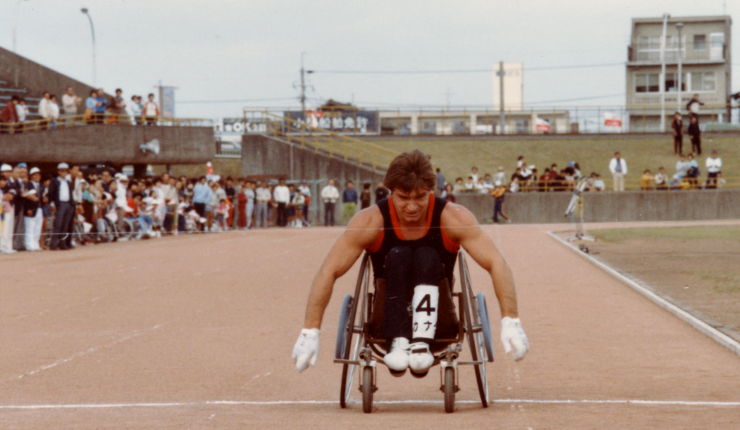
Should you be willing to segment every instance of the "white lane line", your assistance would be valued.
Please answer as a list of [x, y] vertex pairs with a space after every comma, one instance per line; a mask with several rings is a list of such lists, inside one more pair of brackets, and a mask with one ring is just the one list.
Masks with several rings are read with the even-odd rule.
[[555, 234], [553, 231], [547, 231], [549, 235], [582, 257], [629, 286], [669, 312], [673, 314], [707, 336], [736, 354], [740, 355], [740, 343], [720, 331], [646, 288], [639, 283], [622, 274], [607, 264], [589, 254], [583, 252], [576, 247]]
[[119, 344], [141, 335], [160, 328], [170, 323], [166, 323], [158, 324], [147, 329], [141, 330], [137, 330], [123, 337], [105, 344], [89, 348], [89, 349], [79, 352], [67, 358], [58, 360], [52, 363], [24, 373], [16, 377], [6, 379], [2, 382], [18, 379], [37, 374], [41, 372], [69, 362], [73, 360]]
[[[52, 409], [95, 409], [118, 408], [164, 408], [202, 406], [266, 406], [339, 404], [334, 400], [274, 401], [233, 401], [224, 400], [220, 401], [188, 402], [146, 403], [81, 404], [18, 405], [0, 405], [0, 410], [29, 410]], [[683, 401], [661, 400], [574, 400], [520, 399], [494, 399], [492, 403], [513, 404], [573, 405], [633, 405], [656, 406], [700, 406], [723, 407], [740, 407], [740, 401]], [[398, 401], [375, 401], [374, 404], [442, 404], [444, 401], [432, 400], [402, 400]], [[460, 400], [455, 403], [464, 404], [476, 404], [481, 402], [477, 400]], [[362, 403], [354, 400], [354, 404]]]

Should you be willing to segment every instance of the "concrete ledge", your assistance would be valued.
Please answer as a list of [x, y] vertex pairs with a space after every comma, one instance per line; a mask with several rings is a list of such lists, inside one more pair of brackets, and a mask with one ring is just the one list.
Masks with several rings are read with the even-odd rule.
[[740, 356], [740, 334], [707, 317], [699, 312], [663, 295], [658, 293], [652, 288], [633, 278], [627, 276], [597, 257], [583, 252], [573, 245], [561, 238], [554, 231], [548, 231], [550, 236], [582, 257], [632, 288], [666, 310], [689, 324], [721, 345]]
[[[726, 190], [655, 191], [595, 192], [585, 194], [585, 221], [590, 222], [645, 221], [673, 221], [735, 219], [740, 218], [740, 190]], [[564, 213], [572, 197], [571, 192], [531, 192], [527, 193], [506, 193], [503, 211], [512, 218], [512, 223], [522, 224], [537, 223], [561, 223], [570, 221]], [[463, 194], [456, 196], [457, 202], [472, 211], [480, 223], [492, 219], [494, 202], [492, 196], [477, 194], [470, 195]]]
[[[215, 146], [212, 129], [208, 127], [176, 127], [113, 125], [87, 125], [66, 129], [48, 130], [9, 135], [0, 135], [0, 152], [3, 162], [56, 163], [62, 161], [78, 164], [94, 162], [108, 162], [116, 164], [188, 164], [205, 163], [215, 156]], [[157, 138], [161, 146], [160, 154], [143, 154], [138, 147], [142, 144]]]

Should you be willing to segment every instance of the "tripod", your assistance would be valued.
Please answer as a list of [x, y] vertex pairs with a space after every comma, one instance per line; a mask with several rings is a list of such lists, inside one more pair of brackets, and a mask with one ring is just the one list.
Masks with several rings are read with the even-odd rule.
[[574, 225], [574, 234], [564, 239], [570, 242], [577, 240], [595, 241], [595, 238], [586, 234], [584, 225], [585, 205], [583, 192], [587, 184], [587, 179], [582, 179], [577, 185], [570, 203], [565, 213], [566, 218], [569, 214]]

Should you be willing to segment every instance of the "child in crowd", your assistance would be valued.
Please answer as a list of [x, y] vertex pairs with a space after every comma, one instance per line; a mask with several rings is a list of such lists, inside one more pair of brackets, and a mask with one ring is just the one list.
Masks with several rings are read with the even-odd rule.
[[226, 202], [226, 199], [221, 198], [219, 204], [215, 210], [215, 231], [228, 231], [227, 221], [229, 214], [229, 207]]
[[643, 174], [641, 178], [641, 190], [645, 191], [646, 190], [652, 190], [651, 182], [655, 179], [652, 175], [649, 169], [646, 169]]
[[297, 188], [295, 194], [291, 200], [291, 204], [294, 209], [294, 214], [295, 220], [293, 226], [297, 228], [303, 228], [303, 208], [305, 204], [305, 198], [301, 192], [300, 188]]

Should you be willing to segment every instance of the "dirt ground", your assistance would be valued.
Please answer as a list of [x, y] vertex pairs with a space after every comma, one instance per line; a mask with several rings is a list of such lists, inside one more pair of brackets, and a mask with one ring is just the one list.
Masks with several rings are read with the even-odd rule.
[[591, 252], [614, 267], [620, 269], [666, 295], [705, 315], [731, 329], [737, 331], [740, 327], [740, 262], [740, 240], [689, 240], [662, 238], [651, 239], [629, 239], [618, 243], [598, 241], [594, 243], [586, 243]]
[[102, 245], [65, 252], [22, 253], [0, 257], [0, 340], [0, 429], [34, 429], [161, 428], [184, 429], [504, 428], [508, 429], [681, 428], [740, 428], [740, 358], [569, 250], [546, 234], [556, 226], [484, 226], [508, 260], [517, 282], [521, 318], [532, 348], [524, 360], [515, 364], [498, 342], [499, 313], [488, 274], [471, 263], [472, 286], [487, 295], [494, 334], [496, 362], [488, 365], [488, 378], [493, 406], [481, 409], [472, 368], [462, 368], [456, 414], [444, 414], [436, 367], [426, 379], [392, 378], [384, 368], [379, 369], [375, 411], [363, 414], [358, 391], [348, 410], [338, 408], [341, 366], [331, 362], [341, 298], [352, 291], [359, 265], [338, 281], [322, 327], [322, 350], [317, 366], [299, 375], [289, 357], [300, 329], [310, 280], [342, 229], [315, 229], [237, 232]]

